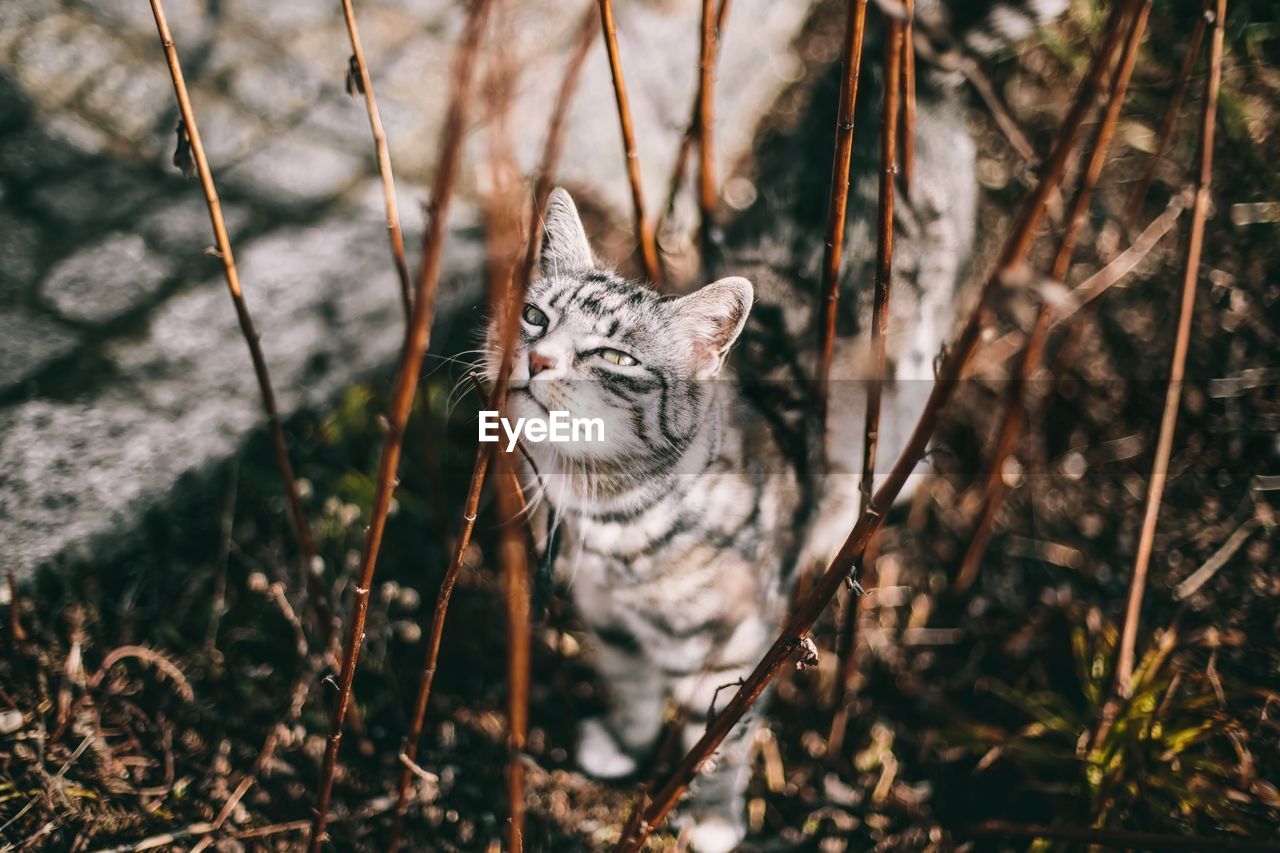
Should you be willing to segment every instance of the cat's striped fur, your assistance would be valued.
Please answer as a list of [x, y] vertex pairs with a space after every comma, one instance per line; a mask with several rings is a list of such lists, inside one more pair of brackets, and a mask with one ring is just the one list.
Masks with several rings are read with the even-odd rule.
[[[545, 212], [541, 274], [528, 293], [507, 407], [509, 417], [542, 417], [551, 409], [605, 420], [603, 443], [528, 445], [537, 472], [529, 490], [549, 507], [558, 542], [557, 571], [570, 582], [577, 609], [593, 633], [598, 666], [611, 695], [611, 712], [582, 725], [578, 762], [597, 777], [626, 777], [655, 746], [668, 696], [687, 709], [686, 747], [702, 735], [715, 691], [749, 673], [777, 631], [796, 570], [828, 559], [855, 519], [868, 351], [863, 328], [870, 308], [878, 166], [874, 133], [863, 131], [857, 138], [842, 290], [846, 293], [828, 421], [820, 425], [814, 385], [819, 239], [778, 229], [790, 209], [817, 202], [784, 176], [763, 189], [761, 200], [732, 230], [722, 268], [733, 274], [684, 297], [662, 297], [646, 285], [625, 280], [596, 262], [573, 203], [562, 189], [552, 194]], [[895, 459], [929, 389], [933, 361], [953, 324], [955, 285], [970, 251], [977, 191], [973, 147], [951, 79], [941, 73], [921, 76], [917, 124], [916, 182], [909, 199], [899, 197], [890, 339], [891, 380], [884, 390], [880, 460]], [[727, 738], [684, 808], [696, 850], [728, 850], [742, 838], [748, 749], [756, 724], [748, 721]], [[987, 51], [1019, 21], [1039, 22], [1061, 10], [1065, 0], [1030, 0], [1024, 7], [1001, 3], [969, 16], [961, 40]], [[859, 126], [876, 128], [878, 74], [864, 71]], [[936, 2], [920, 0], [920, 14], [942, 16]]]

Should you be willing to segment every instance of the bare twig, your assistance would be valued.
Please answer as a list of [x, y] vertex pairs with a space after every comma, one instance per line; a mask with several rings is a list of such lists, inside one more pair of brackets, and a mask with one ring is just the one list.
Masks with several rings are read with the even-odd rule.
[[1147, 499], [1116, 664], [1114, 694], [1127, 697], [1130, 692], [1139, 619], [1160, 505], [1165, 484], [1180, 401], [1205, 229], [1211, 190], [1215, 120], [1222, 69], [1226, 0], [1216, 0], [1210, 51], [1210, 70], [1207, 82], [1200, 137], [1200, 165], [1185, 268], [1179, 320], [1169, 375], [1169, 380]]
[[[594, 36], [595, 15], [594, 0], [591, 0], [565, 71], [549, 124], [534, 189], [525, 256], [507, 303], [500, 339], [502, 350], [498, 379], [488, 391], [487, 408], [495, 411], [502, 408], [511, 371], [518, 317], [536, 260], [541, 211], [550, 192], [563, 146], [563, 136], [569, 106], [581, 77], [581, 71]], [[416, 759], [435, 673], [437, 668], [444, 627], [453, 590], [473, 534], [485, 478], [495, 444], [478, 444], [463, 509], [462, 525], [438, 593], [424, 655], [424, 663], [402, 751], [408, 762], [400, 776], [389, 850], [393, 853], [399, 846], [408, 805], [408, 791], [412, 776], [409, 767]]]
[[[845, 541], [810, 593], [797, 603], [778, 637], [723, 711], [709, 723], [706, 732], [681, 761], [664, 786], [655, 795], [637, 828], [617, 845], [618, 851], [638, 851], [651, 831], [668, 815], [693, 777], [770, 682], [807, 640], [807, 632], [864, 556], [868, 544], [927, 447], [987, 321], [989, 296], [1024, 265], [1035, 234], [1045, 215], [1046, 202], [1059, 187], [1067, 161], [1076, 147], [1086, 113], [1099, 92], [1110, 58], [1124, 31], [1123, 16], [1112, 16], [1103, 48], [1098, 52], [1059, 133], [1043, 175], [1030, 197], [1026, 200], [1001, 253], [999, 264], [984, 286], [982, 295], [953, 346], [946, 352], [939, 369], [939, 377], [900, 456]], [[1135, 4], [1130, 0], [1122, 6], [1127, 12]]]
[[1175, 599], [1184, 600], [1194, 594], [1216, 575], [1262, 523], [1256, 515], [1249, 518], [1237, 528], [1220, 548], [1198, 569], [1175, 587], [1173, 594]]
[[698, 195], [701, 221], [702, 260], [706, 278], [710, 279], [714, 268], [715, 234], [715, 213], [718, 194], [714, 172], [714, 74], [718, 42], [714, 0], [702, 0], [702, 11], [700, 27], [700, 43], [698, 95], [699, 187]]
[[87, 688], [93, 690], [98, 688], [111, 668], [123, 660], [133, 658], [148, 664], [166, 676], [174, 685], [180, 697], [187, 702], [194, 701], [194, 692], [185, 676], [178, 667], [163, 655], [147, 647], [135, 645], [124, 645], [113, 650], [105, 656], [98, 670], [87, 682]]
[[1147, 159], [1141, 172], [1131, 191], [1124, 209], [1124, 224], [1127, 229], [1132, 229], [1142, 209], [1145, 198], [1155, 173], [1171, 141], [1196, 61], [1200, 53], [1207, 22], [1206, 14], [1201, 14], [1198, 18], [1187, 46], [1186, 53], [1172, 94], [1167, 103], [1157, 131], [1155, 144]]
[[[681, 137], [681, 142], [673, 165], [665, 203], [655, 217], [654, 230], [655, 234], [662, 234], [666, 219], [672, 214], [679, 191], [683, 185], [694, 143], [698, 139], [700, 123], [702, 96], [700, 75], [698, 88], [693, 99], [690, 118]], [[721, 44], [731, 0], [720, 0], [716, 16], [715, 31], [717, 45]], [[718, 50], [713, 57], [713, 62], [718, 56]]]
[[[872, 498], [877, 454], [882, 392], [886, 367], [886, 337], [888, 333], [889, 307], [892, 279], [894, 201], [900, 95], [906, 28], [904, 22], [890, 18], [885, 36], [884, 81], [881, 120], [877, 258], [870, 341], [874, 371], [867, 385], [860, 489], [861, 499], [860, 511], [865, 512]], [[846, 641], [838, 650], [837, 680], [834, 686], [837, 703], [837, 716], [841, 721], [848, 718], [839, 712], [847, 695], [854, 643]], [[850, 641], [857, 627], [859, 596], [851, 593], [847, 599], [839, 630]]]
[[496, 483], [497, 503], [501, 526], [499, 553], [506, 604], [508, 643], [508, 726], [507, 741], [508, 757], [506, 774], [509, 820], [508, 851], [522, 850], [525, 805], [523, 796], [524, 754], [527, 733], [530, 672], [530, 594], [525, 527], [521, 522], [525, 507], [514, 469], [513, 457], [506, 453], [497, 453], [495, 460], [499, 475]]
[[[508, 671], [507, 770], [508, 850], [517, 853], [523, 850], [525, 805], [523, 754], [527, 738], [530, 665], [530, 590], [523, 520], [525, 507], [512, 456], [495, 452], [497, 508], [500, 526], [499, 558], [507, 621]], [[491, 314], [503, 318], [501, 370], [510, 371], [515, 348], [515, 308], [522, 305], [527, 280], [520, 282], [519, 298], [511, 292], [522, 257], [518, 210], [521, 195], [510, 135], [510, 103], [515, 84], [515, 59], [506, 51], [495, 57], [494, 85], [490, 88], [496, 102], [489, 134], [493, 190], [486, 202], [486, 236], [489, 252]], [[510, 30], [500, 32], [499, 41], [507, 42]], [[532, 243], [535, 233], [531, 229], [528, 242]], [[501, 377], [504, 388], [509, 374]]]
[[[1083, 308], [1093, 304], [1112, 287], [1121, 281], [1138, 266], [1174, 226], [1185, 209], [1185, 204], [1180, 193], [1172, 198], [1164, 211], [1150, 223], [1125, 251], [1076, 287], [1062, 305], [1055, 310], [1051, 329], [1069, 321]], [[967, 374], [979, 374], [996, 365], [1018, 352], [1025, 335], [1018, 331], [1011, 331], [989, 344], [973, 360]]]
[[901, 167], [904, 192], [909, 198], [914, 176], [916, 113], [917, 109], [916, 98], [915, 56], [914, 39], [914, 0], [905, 0], [904, 5], [906, 16], [903, 26], [903, 45], [901, 55], [903, 98], [902, 147]]
[[[1024, 348], [1022, 357], [1006, 394], [1006, 411], [984, 487], [982, 508], [971, 540], [954, 583], [956, 592], [967, 590], [975, 580], [994, 527], [995, 520], [1008, 494], [1009, 487], [1004, 477], [1004, 465], [1016, 447], [1024, 421], [1028, 386], [1039, 367], [1055, 308], [1047, 301], [1039, 308], [1033, 329]], [[1131, 24], [1121, 60], [1115, 71], [1103, 118], [1095, 136], [1089, 161], [1072, 204], [1050, 275], [1054, 282], [1064, 283], [1095, 188], [1102, 172], [1135, 65], [1152, 3], [1147, 0], [1138, 11]]]
[[596, 15], [595, 0], [589, 0], [580, 22], [552, 111], [534, 186], [533, 203], [529, 224], [525, 233], [528, 240], [522, 275], [526, 281], [531, 277], [538, 246], [537, 238], [542, 210], [553, 187], [559, 160], [563, 149], [564, 132], [570, 104], [579, 87], [582, 70], [593, 43]]
[[[304, 575], [314, 577], [311, 567], [315, 553], [313, 539], [289, 458], [274, 392], [260, 341], [242, 291], [229, 237], [217, 192], [201, 138], [172, 35], [160, 0], [149, 0], [168, 66], [181, 116], [180, 139], [185, 134], [206, 201], [220, 259], [241, 330], [248, 346], [270, 432], [276, 462], [287, 497], [290, 523], [301, 550]], [[313, 596], [325, 628], [331, 624], [326, 601], [319, 595]]]
[[843, 57], [843, 68], [835, 133], [835, 151], [833, 162], [822, 275], [822, 285], [824, 320], [821, 348], [820, 378], [824, 413], [829, 390], [828, 386], [834, 353], [840, 284], [840, 270], [846, 220], [854, 129], [855, 107], [860, 77], [860, 70], [867, 4], [867, 0], [848, 0], [848, 8]]
[[612, 0], [599, 0], [599, 6], [602, 28], [609, 59], [634, 211], [634, 227], [645, 273], [653, 284], [661, 285], [663, 278], [654, 233], [646, 213], [640, 169], [628, 97], [623, 74], [614, 22]]
[[358, 89], [365, 101], [371, 133], [374, 141], [377, 162], [384, 198], [386, 220], [391, 251], [399, 282], [406, 324], [410, 322], [411, 314], [412, 292], [397, 204], [395, 187], [388, 145], [380, 117], [371, 79], [358, 31], [352, 0], [341, 0], [344, 18], [352, 50], [351, 67], [360, 79]]
[[325, 829], [342, 730], [351, 698], [353, 680], [363, 638], [370, 592], [388, 512], [395, 487], [405, 427], [412, 404], [423, 354], [427, 350], [443, 253], [447, 214], [459, 167], [471, 96], [471, 86], [479, 43], [490, 0], [473, 0], [454, 59], [451, 100], [441, 139], [441, 153], [432, 194], [432, 207], [424, 237], [423, 260], [409, 329], [403, 347], [388, 419], [389, 427], [381, 455], [374, 497], [353, 598], [352, 615], [347, 635], [329, 739], [326, 746], [313, 824], [308, 844], [311, 853], [318, 853], [325, 839]]
[[1025, 163], [1034, 163], [1038, 160], [1034, 146], [996, 90], [989, 77], [976, 61], [965, 56], [960, 62], [959, 69], [985, 103], [993, 118], [1014, 151]]

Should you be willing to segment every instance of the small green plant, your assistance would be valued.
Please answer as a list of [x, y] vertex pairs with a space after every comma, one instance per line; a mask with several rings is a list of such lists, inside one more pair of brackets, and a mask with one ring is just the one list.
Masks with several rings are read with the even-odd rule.
[[1275, 694], [1218, 671], [1223, 636], [1211, 628], [1185, 639], [1175, 627], [1159, 631], [1133, 672], [1132, 695], [1107, 709], [1118, 630], [1095, 611], [1069, 632], [1075, 676], [1024, 689], [990, 679], [979, 684], [1026, 721], [1011, 731], [988, 723], [967, 726], [961, 737], [985, 749], [975, 770], [982, 773], [1000, 762], [1011, 762], [1033, 788], [1053, 799], [1060, 822], [1102, 828], [1142, 828], [1146, 831], [1267, 837], [1280, 819], [1280, 792], [1260, 773], [1277, 766], [1274, 756], [1262, 761], [1254, 751], [1275, 752], [1275, 724], [1267, 718], [1280, 703]]

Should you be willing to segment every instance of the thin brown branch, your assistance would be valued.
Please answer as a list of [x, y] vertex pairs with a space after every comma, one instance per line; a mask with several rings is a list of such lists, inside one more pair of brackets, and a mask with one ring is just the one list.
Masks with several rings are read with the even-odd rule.
[[[1034, 326], [1006, 395], [1006, 413], [987, 475], [979, 518], [953, 587], [958, 593], [967, 590], [975, 580], [994, 528], [995, 520], [1010, 490], [1004, 476], [1004, 467], [1017, 445], [1025, 418], [1028, 387], [1039, 366], [1054, 312], [1053, 306], [1046, 301], [1039, 309]], [[1103, 170], [1138, 55], [1151, 7], [1151, 0], [1145, 1], [1132, 21], [1120, 63], [1115, 70], [1103, 117], [1094, 139], [1090, 157], [1071, 207], [1064, 232], [1060, 239], [1051, 274], [1052, 281], [1064, 283], [1097, 184]]]
[[609, 59], [634, 211], [634, 227], [645, 273], [653, 284], [661, 286], [663, 279], [654, 233], [646, 213], [639, 161], [627, 92], [620, 57], [614, 21], [612, 0], [598, 0], [603, 33]]
[[904, 5], [906, 16], [903, 26], [903, 46], [901, 54], [903, 101], [902, 132], [902, 152], [901, 163], [903, 188], [905, 195], [910, 196], [914, 175], [916, 117], [917, 108], [916, 91], [914, 32], [914, 0], [905, 0]]
[[702, 0], [702, 12], [700, 26], [700, 42], [698, 96], [699, 184], [698, 200], [701, 217], [701, 237], [703, 267], [709, 279], [714, 266], [715, 236], [715, 215], [718, 194], [714, 171], [714, 75], [718, 43], [714, 0]]
[[[1172, 229], [1187, 206], [1180, 194], [1174, 196], [1161, 214], [1148, 224], [1128, 248], [1104, 267], [1079, 284], [1054, 314], [1051, 330], [1073, 319], [1081, 309], [1094, 304], [1101, 296], [1131, 273]], [[987, 346], [974, 358], [966, 375], [980, 374], [1003, 362], [1019, 351], [1026, 336], [1021, 332], [1010, 331]]]
[[[654, 229], [655, 234], [661, 234], [667, 219], [671, 216], [679, 191], [683, 185], [693, 147], [699, 136], [702, 98], [701, 79], [700, 75], [698, 88], [695, 93], [691, 109], [691, 114], [681, 138], [681, 142], [673, 165], [665, 203], [655, 216]], [[715, 29], [717, 46], [721, 43], [731, 0], [720, 0], [716, 17]], [[718, 52], [712, 59], [718, 58]]]
[[540, 214], [554, 185], [557, 168], [563, 148], [564, 133], [570, 104], [580, 85], [582, 71], [591, 48], [595, 42], [594, 31], [596, 16], [595, 0], [588, 0], [576, 32], [571, 53], [565, 68], [553, 107], [535, 182], [533, 198], [533, 210], [526, 234], [528, 241], [523, 276], [531, 276], [538, 244], [537, 237]]
[[497, 505], [501, 527], [499, 555], [506, 608], [508, 651], [508, 705], [507, 760], [508, 851], [522, 851], [525, 804], [523, 794], [524, 754], [527, 733], [530, 672], [530, 587], [525, 528], [521, 521], [524, 513], [524, 504], [514, 469], [513, 457], [506, 453], [498, 453], [495, 460], [499, 475], [496, 483]]
[[1207, 23], [1206, 13], [1198, 17], [1189, 41], [1173, 93], [1167, 103], [1156, 134], [1156, 141], [1126, 202], [1123, 221], [1127, 229], [1132, 229], [1141, 211], [1148, 191], [1157, 169], [1170, 145], [1195, 64], [1200, 52]]
[[381, 455], [374, 496], [353, 597], [352, 610], [329, 738], [326, 746], [315, 813], [308, 845], [311, 853], [317, 853], [323, 844], [342, 730], [351, 699], [353, 681], [363, 637], [370, 592], [387, 517], [396, 483], [404, 434], [420, 372], [422, 358], [428, 346], [442, 260], [448, 210], [460, 164], [478, 47], [490, 0], [473, 0], [455, 56], [451, 84], [451, 100], [441, 138], [441, 152], [432, 193], [432, 207], [424, 236], [423, 261], [412, 309], [411, 323], [404, 342], [388, 419], [389, 427]]
[[[514, 283], [514, 291], [508, 299], [500, 337], [502, 352], [498, 378], [487, 394], [487, 409], [496, 411], [502, 407], [513, 362], [518, 315], [536, 263], [540, 213], [551, 190], [561, 152], [569, 105], [580, 81], [582, 68], [594, 38], [595, 8], [591, 0], [565, 70], [549, 124], [534, 189], [525, 255]], [[464, 505], [462, 524], [437, 596], [424, 655], [424, 663], [402, 751], [408, 762], [400, 775], [389, 850], [393, 853], [399, 846], [408, 805], [408, 791], [413, 776], [410, 768], [416, 759], [435, 673], [437, 669], [444, 628], [452, 593], [473, 534], [483, 487], [494, 445], [478, 444]]]
[[996, 90], [990, 79], [980, 65], [973, 58], [965, 57], [959, 62], [959, 69], [986, 105], [997, 125], [1014, 151], [1025, 163], [1032, 164], [1038, 160], [1034, 146]]
[[855, 108], [858, 90], [867, 5], [867, 0], [849, 0], [843, 55], [843, 67], [835, 132], [835, 152], [833, 160], [831, 187], [828, 204], [827, 226], [821, 284], [823, 297], [824, 323], [821, 344], [820, 380], [824, 411], [829, 389], [829, 381], [835, 345], [840, 283], [840, 271], [846, 221], [854, 128]]
[[[885, 36], [884, 81], [881, 121], [877, 256], [870, 341], [874, 371], [867, 384], [860, 491], [861, 501], [860, 511], [865, 513], [873, 494], [879, 432], [882, 393], [886, 369], [886, 346], [892, 278], [894, 197], [903, 61], [906, 33], [905, 22], [890, 18]], [[840, 631], [847, 640], [840, 647], [835, 688], [837, 700], [837, 718], [846, 719], [838, 712], [845, 705], [855, 645], [852, 641], [857, 627], [859, 596], [851, 593], [846, 603]]]
[[1226, 0], [1216, 0], [1210, 51], [1210, 68], [1206, 89], [1200, 136], [1200, 162], [1183, 283], [1179, 321], [1169, 373], [1169, 380], [1147, 499], [1116, 664], [1114, 694], [1128, 697], [1131, 687], [1135, 647], [1146, 581], [1162, 496], [1168, 474], [1168, 466], [1180, 402], [1206, 222], [1211, 192], [1215, 121], [1222, 70]]
[[312, 597], [326, 631], [332, 623], [323, 587], [310, 569], [315, 555], [314, 542], [290, 461], [274, 392], [256, 328], [244, 297], [220, 201], [198, 127], [176, 48], [164, 11], [162, 0], [149, 0], [172, 81], [181, 117], [180, 138], [185, 135], [206, 202], [217, 250], [241, 331], [248, 347], [264, 410], [267, 417], [275, 459], [286, 494], [290, 525], [300, 548], [304, 576], [315, 579]]
[[[654, 798], [635, 832], [619, 841], [617, 851], [638, 851], [650, 832], [664, 820], [701, 767], [786, 663], [808, 642], [808, 631], [850, 575], [862, 561], [868, 545], [925, 450], [959, 382], [964, 366], [973, 352], [990, 313], [987, 304], [992, 294], [1024, 266], [1034, 236], [1045, 215], [1047, 201], [1060, 185], [1067, 161], [1076, 147], [1085, 116], [1096, 97], [1115, 48], [1124, 32], [1124, 15], [1112, 15], [1104, 45], [1095, 58], [1060, 131], [1040, 182], [1025, 202], [1000, 255], [1001, 260], [983, 288], [983, 293], [956, 341], [942, 359], [938, 377], [918, 421], [895, 464], [831, 562], [808, 595], [798, 602], [777, 638], [724, 710], [711, 720], [703, 736], [686, 755]], [[1130, 0], [1121, 7], [1127, 12], [1135, 4]]]
[[400, 286], [402, 304], [407, 325], [411, 316], [412, 291], [399, 215], [389, 149], [380, 116], [370, 74], [359, 35], [352, 0], [341, 0], [344, 18], [352, 50], [351, 65], [353, 72], [358, 75], [360, 84], [358, 88], [364, 98], [371, 132], [375, 145], [376, 158], [384, 197], [385, 213], [391, 251]]
[[[507, 626], [508, 697], [506, 786], [508, 815], [508, 850], [517, 853], [523, 850], [525, 805], [523, 755], [527, 738], [530, 665], [530, 588], [523, 520], [525, 507], [513, 459], [508, 453], [496, 453], [494, 460], [498, 474], [495, 487], [500, 528], [499, 556]], [[494, 84], [489, 88], [495, 102], [489, 136], [493, 191], [486, 200], [486, 240], [489, 252], [490, 286], [490, 309], [493, 316], [504, 317], [502, 369], [508, 371], [513, 363], [515, 318], [514, 307], [523, 304], [523, 292], [517, 300], [511, 292], [522, 256], [519, 214], [521, 195], [510, 134], [510, 104], [516, 76], [514, 57], [506, 50], [495, 55]], [[510, 44], [510, 24], [503, 19], [497, 41]]]

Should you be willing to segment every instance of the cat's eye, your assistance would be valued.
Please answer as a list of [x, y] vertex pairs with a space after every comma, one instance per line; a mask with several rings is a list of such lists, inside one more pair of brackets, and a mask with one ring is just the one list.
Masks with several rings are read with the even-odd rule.
[[522, 313], [523, 320], [531, 325], [538, 327], [544, 327], [548, 325], [549, 320], [546, 314], [540, 309], [532, 304], [526, 304]]
[[638, 361], [634, 357], [615, 349], [606, 348], [599, 350], [599, 355], [607, 362], [624, 367], [637, 365]]

